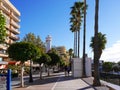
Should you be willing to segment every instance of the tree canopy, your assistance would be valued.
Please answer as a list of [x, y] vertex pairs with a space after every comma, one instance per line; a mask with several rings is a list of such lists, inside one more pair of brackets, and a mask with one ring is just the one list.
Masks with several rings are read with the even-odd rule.
[[50, 50], [47, 54], [51, 57], [51, 59], [50, 65], [52, 66], [55, 65], [60, 62], [60, 58], [57, 53], [58, 52], [53, 51], [55, 50], [54, 49]]
[[5, 28], [6, 23], [6, 19], [2, 14], [0, 11], [0, 43], [4, 43], [5, 42], [6, 36], [7, 35], [6, 32], [6, 26]]
[[9, 57], [13, 59], [14, 60], [20, 61], [23, 62], [27, 60], [29, 60], [37, 57], [38, 55], [39, 57], [41, 52], [40, 51], [34, 44], [26, 42], [18, 42], [16, 43], [11, 44], [9, 48], [8, 47], [8, 51]]
[[80, 28], [82, 21], [84, 9], [84, 3], [82, 2], [75, 2], [73, 7], [71, 7], [71, 12], [70, 13], [72, 17], [70, 19], [71, 26], [70, 30], [73, 32], [79, 31], [80, 29]]
[[[100, 31], [97, 35], [98, 37], [98, 54], [96, 55], [99, 60], [102, 53], [102, 50], [106, 49], [105, 48], [105, 46], [107, 42], [106, 35], [101, 33]], [[94, 52], [95, 48], [95, 37], [92, 37], [91, 40], [90, 46]]]
[[73, 49], [71, 47], [69, 50], [69, 55], [72, 56], [73, 54]]
[[[100, 31], [98, 34], [98, 43], [99, 41], [98, 45], [99, 49], [103, 50], [104, 48], [105, 50], [105, 44], [107, 43], [106, 36], [106, 35], [101, 33]], [[95, 48], [94, 44], [95, 46], [94, 37], [93, 38], [92, 36], [91, 41], [90, 47], [94, 50], [94, 46]]]
[[36, 63], [42, 64], [42, 63], [46, 64], [50, 63], [51, 59], [49, 55], [44, 53], [45, 54], [40, 55], [42, 56], [36, 59], [35, 58], [35, 62], [38, 62]]
[[45, 51], [45, 46], [41, 39], [40, 40], [40, 36], [37, 36], [33, 33], [29, 33], [24, 36], [26, 37], [23, 37], [22, 41], [27, 42], [33, 43], [35, 45], [39, 48], [41, 48], [44, 53]]
[[74, 32], [74, 56], [79, 58], [80, 46], [80, 27], [82, 23], [84, 8], [84, 3], [79, 1], [77, 2], [74, 3], [74, 4], [71, 8], [70, 16], [71, 14], [70, 23], [71, 23], [70, 27], [70, 31]]
[[103, 71], [107, 72], [112, 71], [112, 64], [113, 66], [112, 62], [104, 62], [102, 66], [103, 66]]

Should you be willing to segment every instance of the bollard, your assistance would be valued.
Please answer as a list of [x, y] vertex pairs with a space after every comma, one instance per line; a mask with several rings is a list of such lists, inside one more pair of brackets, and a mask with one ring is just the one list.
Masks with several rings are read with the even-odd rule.
[[7, 74], [7, 90], [11, 90], [11, 69], [8, 69]]

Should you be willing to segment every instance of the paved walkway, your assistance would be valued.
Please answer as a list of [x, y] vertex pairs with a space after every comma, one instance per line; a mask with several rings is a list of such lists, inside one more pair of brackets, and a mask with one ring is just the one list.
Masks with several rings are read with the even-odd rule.
[[[92, 87], [92, 79], [91, 77], [87, 78], [82, 78], [84, 79], [78, 78], [74, 78], [71, 76], [66, 76], [65, 78], [64, 74], [60, 73], [62, 74], [59, 73], [58, 75], [53, 75], [50, 77], [44, 77], [44, 79], [42, 80], [39, 79], [39, 77], [36, 77], [33, 83], [31, 83], [25, 82], [25, 86], [26, 84], [25, 88], [14, 87], [12, 90], [110, 90], [106, 87], [95, 87], [97, 88]], [[19, 86], [18, 84], [17, 86]]]

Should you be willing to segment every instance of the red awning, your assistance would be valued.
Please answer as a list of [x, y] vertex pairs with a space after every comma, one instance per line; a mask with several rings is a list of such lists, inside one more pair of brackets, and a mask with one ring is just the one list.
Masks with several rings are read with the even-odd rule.
[[8, 65], [14, 65], [18, 62], [14, 61], [10, 61], [9, 60]]

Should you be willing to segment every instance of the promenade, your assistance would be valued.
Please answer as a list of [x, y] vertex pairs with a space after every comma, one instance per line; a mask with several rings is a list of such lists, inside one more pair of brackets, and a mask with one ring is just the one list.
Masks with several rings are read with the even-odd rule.
[[39, 75], [33, 75], [34, 77], [33, 76], [34, 81], [33, 83], [29, 83], [28, 77], [25, 78], [25, 87], [23, 88], [18, 87], [20, 86], [19, 83], [14, 84], [14, 86], [12, 83], [12, 90], [110, 90], [109, 88], [104, 86], [98, 87], [92, 87], [92, 77], [86, 78], [74, 78], [71, 76], [65, 76], [64, 73], [53, 73], [50, 77], [44, 76], [44, 79], [40, 80], [39, 77]]

